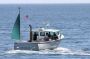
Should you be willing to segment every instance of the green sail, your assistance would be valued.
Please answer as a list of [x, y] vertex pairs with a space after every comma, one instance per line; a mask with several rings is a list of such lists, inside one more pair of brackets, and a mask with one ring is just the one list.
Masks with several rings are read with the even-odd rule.
[[11, 36], [13, 38], [11, 39], [20, 40], [20, 12], [17, 17], [16, 21], [13, 28]]

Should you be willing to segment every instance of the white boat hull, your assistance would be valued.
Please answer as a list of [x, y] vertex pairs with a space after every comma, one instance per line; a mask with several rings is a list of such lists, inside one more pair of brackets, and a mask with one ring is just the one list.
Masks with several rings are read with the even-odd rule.
[[63, 35], [61, 39], [46, 41], [40, 42], [15, 42], [14, 45], [14, 50], [33, 50], [38, 51], [39, 50], [52, 49], [50, 50], [57, 48], [60, 42], [64, 37]]
[[15, 42], [14, 45], [14, 49], [17, 50], [40, 50], [49, 49], [53, 49], [57, 48], [58, 44], [59, 46], [60, 40], [55, 40], [53, 41], [41, 42]]
[[52, 49], [57, 48], [58, 44], [59, 46], [60, 40], [55, 40], [57, 41], [53, 41], [49, 42], [51, 41], [47, 42], [39, 43], [38, 46], [39, 46], [39, 50], [48, 49]]

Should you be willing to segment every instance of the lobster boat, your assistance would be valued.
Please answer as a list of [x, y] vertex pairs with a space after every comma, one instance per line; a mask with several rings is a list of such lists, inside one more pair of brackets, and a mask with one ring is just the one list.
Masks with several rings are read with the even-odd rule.
[[38, 28], [32, 29], [32, 25], [29, 25], [30, 29], [29, 33], [30, 33], [29, 37], [30, 35], [30, 39], [27, 40], [29, 41], [23, 41], [20, 36], [20, 7], [19, 10], [19, 14], [18, 15], [15, 23], [12, 30], [12, 37], [11, 35], [12, 39], [18, 40], [14, 42], [14, 50], [32, 50], [36, 51], [48, 49], [52, 50], [56, 48], [57, 48], [60, 43], [60, 41], [64, 38], [63, 34], [61, 34], [60, 30], [57, 29], [47, 28], [42, 27]]

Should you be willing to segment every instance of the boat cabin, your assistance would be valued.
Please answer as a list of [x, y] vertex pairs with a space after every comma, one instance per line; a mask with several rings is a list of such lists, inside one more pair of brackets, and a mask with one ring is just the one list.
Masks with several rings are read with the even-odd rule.
[[60, 34], [59, 30], [53, 29], [47, 29], [43, 28], [40, 28], [32, 30], [32, 37], [33, 41], [44, 41], [55, 40], [59, 39]]

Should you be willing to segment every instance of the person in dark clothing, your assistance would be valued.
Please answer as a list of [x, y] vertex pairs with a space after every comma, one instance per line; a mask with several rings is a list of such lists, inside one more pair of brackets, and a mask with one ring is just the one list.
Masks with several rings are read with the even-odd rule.
[[51, 37], [51, 35], [49, 31], [48, 36], [50, 39]]
[[46, 33], [46, 36], [48, 36], [48, 33]]
[[38, 33], [34, 32], [33, 39], [35, 42], [37, 39], [37, 34]]
[[53, 34], [53, 39], [56, 39], [54, 40], [58, 39], [58, 38], [55, 32]]

